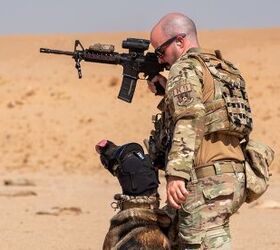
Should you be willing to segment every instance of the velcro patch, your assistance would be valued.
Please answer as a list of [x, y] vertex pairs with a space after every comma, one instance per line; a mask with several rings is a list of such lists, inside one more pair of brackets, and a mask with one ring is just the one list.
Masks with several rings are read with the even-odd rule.
[[190, 93], [192, 90], [190, 84], [185, 82], [185, 84], [184, 85], [180, 85], [174, 88], [173, 90], [174, 102], [179, 106], [186, 106], [192, 102], [193, 100], [193, 96], [192, 98]]

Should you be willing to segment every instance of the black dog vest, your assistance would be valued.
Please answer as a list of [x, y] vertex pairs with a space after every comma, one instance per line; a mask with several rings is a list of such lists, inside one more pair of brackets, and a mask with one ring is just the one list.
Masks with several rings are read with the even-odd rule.
[[157, 171], [153, 166], [151, 162], [150, 157], [144, 153], [142, 146], [136, 143], [129, 143], [122, 146], [116, 146], [111, 144], [110, 150], [104, 150], [101, 154], [101, 159], [102, 163], [113, 175], [117, 176], [120, 184], [122, 188], [123, 194], [136, 196], [139, 195], [149, 195], [155, 192], [158, 186], [158, 175]]

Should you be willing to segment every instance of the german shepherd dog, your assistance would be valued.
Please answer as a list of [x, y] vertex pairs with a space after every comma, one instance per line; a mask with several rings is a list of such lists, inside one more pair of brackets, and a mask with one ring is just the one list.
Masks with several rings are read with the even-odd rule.
[[163, 210], [159, 209], [158, 178], [157, 170], [153, 166], [148, 156], [144, 154], [143, 148], [138, 143], [131, 143], [120, 146], [115, 145], [112, 141], [102, 140], [95, 147], [100, 156], [101, 161], [104, 167], [109, 170], [111, 174], [117, 177], [122, 189], [122, 194], [115, 194], [116, 206], [120, 211], [110, 220], [110, 227], [103, 244], [103, 250], [128, 250], [132, 249], [143, 250], [164, 250], [171, 249], [169, 241], [167, 237], [171, 219]]

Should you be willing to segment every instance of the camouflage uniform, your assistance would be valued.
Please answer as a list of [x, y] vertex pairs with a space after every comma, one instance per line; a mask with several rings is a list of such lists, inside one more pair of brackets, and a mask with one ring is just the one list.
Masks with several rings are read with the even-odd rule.
[[[190, 49], [187, 53], [179, 58], [171, 67], [168, 79], [164, 101], [160, 106], [162, 112], [162, 123], [165, 136], [166, 152], [165, 171], [167, 176], [183, 177], [186, 181], [186, 188], [189, 192], [186, 202], [181, 207], [178, 212], [179, 224], [179, 238], [181, 249], [230, 249], [229, 217], [241, 206], [245, 198], [244, 156], [239, 144], [241, 140], [251, 132], [251, 125], [252, 121], [243, 79], [237, 69], [230, 63], [222, 59], [220, 54], [207, 53], [200, 49]], [[227, 84], [230, 86], [229, 90], [223, 86]], [[231, 96], [228, 102], [226, 100], [227, 96]]]

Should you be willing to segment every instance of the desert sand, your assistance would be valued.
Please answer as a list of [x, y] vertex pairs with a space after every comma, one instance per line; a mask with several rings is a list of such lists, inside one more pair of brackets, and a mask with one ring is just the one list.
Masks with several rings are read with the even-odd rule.
[[[1, 149], [0, 154], [0, 200], [1, 204], [0, 249], [9, 250], [38, 249], [96, 250], [101, 249], [103, 239], [109, 225], [109, 219], [116, 213], [110, 206], [114, 194], [121, 191], [117, 182], [101, 165], [93, 146], [100, 140], [106, 137], [118, 144], [133, 142], [142, 143], [152, 129], [151, 116], [157, 112], [156, 106], [160, 99], [149, 92], [145, 81], [138, 82], [133, 101], [130, 105], [117, 98], [121, 80], [122, 68], [118, 66], [82, 63], [83, 78], [79, 79], [71, 57], [64, 56], [40, 54], [38, 48], [43, 47], [73, 51], [74, 39], [79, 39], [85, 47], [97, 42], [115, 44], [117, 51], [123, 52], [121, 42], [128, 37], [150, 38], [147, 32], [131, 33], [58, 34], [48, 35], [4, 36], [0, 37], [0, 91], [1, 95], [0, 104], [1, 125], [0, 136]], [[279, 161], [280, 133], [278, 127], [280, 115], [280, 76], [278, 59], [280, 58], [280, 28], [267, 29], [200, 31], [201, 47], [221, 49], [223, 56], [237, 65], [243, 73], [246, 81], [254, 118], [254, 129], [252, 136], [270, 145], [277, 152], [272, 168], [273, 176], [267, 193], [256, 202], [244, 205], [232, 219], [233, 249], [280, 249], [280, 166]], [[161, 184], [162, 205], [165, 201], [164, 188], [164, 179], [161, 175]]]

